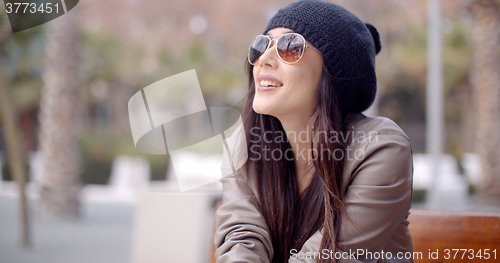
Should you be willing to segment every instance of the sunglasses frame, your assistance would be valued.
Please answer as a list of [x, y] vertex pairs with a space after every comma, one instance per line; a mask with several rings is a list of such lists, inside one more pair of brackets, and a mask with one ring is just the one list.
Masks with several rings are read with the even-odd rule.
[[[271, 37], [267, 35], [257, 35], [252, 42], [249, 48], [247, 57], [249, 64], [254, 65], [256, 64], [250, 61], [250, 52], [252, 48], [252, 44], [257, 38], [262, 36], [267, 38], [270, 40], [269, 41], [266, 48], [262, 53], [256, 60], [257, 61], [269, 48], [272, 42], [272, 41], [276, 40], [276, 49], [275, 49], [278, 56], [284, 63], [289, 64], [294, 64], [301, 60], [305, 52], [305, 48], [307, 47], [315, 50], [319, 52], [322, 52], [317, 49], [313, 47], [306, 44], [306, 40], [305, 39], [301, 34], [293, 32], [289, 32], [291, 33], [286, 33], [282, 35], [277, 39], [271, 39]], [[303, 41], [303, 47], [302, 52], [300, 56], [296, 61], [292, 62], [288, 62], [283, 59], [280, 55], [277, 48], [277, 45], [281, 38], [287, 35], [293, 35], [297, 35], [301, 37]]]

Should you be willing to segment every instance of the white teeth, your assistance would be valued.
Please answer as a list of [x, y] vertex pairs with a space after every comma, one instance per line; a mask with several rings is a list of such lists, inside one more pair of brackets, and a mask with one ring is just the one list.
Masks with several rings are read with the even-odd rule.
[[266, 86], [279, 87], [283, 85], [276, 82], [274, 82], [267, 80], [261, 80], [259, 84], [261, 85], [259, 86]]

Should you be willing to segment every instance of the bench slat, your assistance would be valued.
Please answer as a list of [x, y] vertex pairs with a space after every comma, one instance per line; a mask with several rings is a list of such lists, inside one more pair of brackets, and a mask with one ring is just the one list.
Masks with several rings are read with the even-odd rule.
[[[500, 212], [480, 212], [476, 211], [472, 212], [440, 212], [412, 209], [409, 219], [409, 229], [412, 236], [413, 248], [413, 252], [422, 252], [422, 260], [415, 259], [415, 262], [425, 262], [429, 261], [429, 251], [433, 252], [438, 251], [439, 260], [433, 259], [432, 262], [500, 262]], [[492, 251], [496, 248], [496, 260], [492, 259], [488, 260], [482, 259], [475, 257], [480, 249], [483, 256], [485, 249], [489, 249], [490, 257], [494, 256]], [[467, 253], [463, 251], [456, 252], [451, 249], [468, 249]], [[474, 259], [467, 258], [472, 250], [474, 251]], [[448, 248], [450, 259], [445, 260], [446, 252]], [[465, 253], [463, 261], [460, 257]]]

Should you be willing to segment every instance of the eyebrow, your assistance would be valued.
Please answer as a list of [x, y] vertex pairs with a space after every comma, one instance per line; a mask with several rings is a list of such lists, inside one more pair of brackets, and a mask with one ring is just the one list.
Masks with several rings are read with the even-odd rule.
[[[293, 30], [289, 30], [285, 32], [282, 34], [293, 33], [295, 32]], [[267, 36], [271, 36], [272, 35], [268, 33], [264, 34]]]

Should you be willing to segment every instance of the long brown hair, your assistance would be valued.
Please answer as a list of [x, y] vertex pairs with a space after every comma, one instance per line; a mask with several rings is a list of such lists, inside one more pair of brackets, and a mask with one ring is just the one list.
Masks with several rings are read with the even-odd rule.
[[[278, 263], [287, 262], [291, 255], [291, 249], [299, 251], [308, 238], [323, 226], [323, 235], [319, 252], [326, 248], [335, 253], [338, 243], [337, 236], [339, 231], [342, 214], [352, 223], [346, 211], [342, 201], [342, 172], [345, 158], [336, 158], [333, 154], [337, 148], [345, 153], [346, 146], [339, 140], [332, 141], [326, 136], [334, 131], [342, 135], [346, 129], [344, 122], [346, 114], [343, 110], [342, 101], [338, 92], [335, 88], [334, 78], [329, 74], [324, 63], [315, 103], [315, 109], [318, 113], [313, 129], [313, 135], [317, 132], [317, 149], [329, 149], [325, 151], [318, 151], [319, 156], [313, 158], [314, 174], [309, 186], [299, 196], [296, 175], [296, 166], [292, 156], [283, 156], [292, 151], [288, 140], [283, 141], [264, 139], [267, 134], [286, 134], [279, 120], [273, 116], [256, 113], [252, 108], [255, 91], [252, 65], [245, 63], [249, 80], [249, 88], [245, 105], [243, 109], [243, 118], [249, 158], [245, 166], [248, 175], [247, 179], [256, 181], [258, 196], [256, 202], [267, 223], [270, 233], [274, 250], [274, 256], [271, 262]], [[262, 158], [262, 149], [278, 150], [283, 154], [282, 158], [277, 159], [269, 158]], [[317, 262], [335, 262], [335, 259], [321, 259]]]

